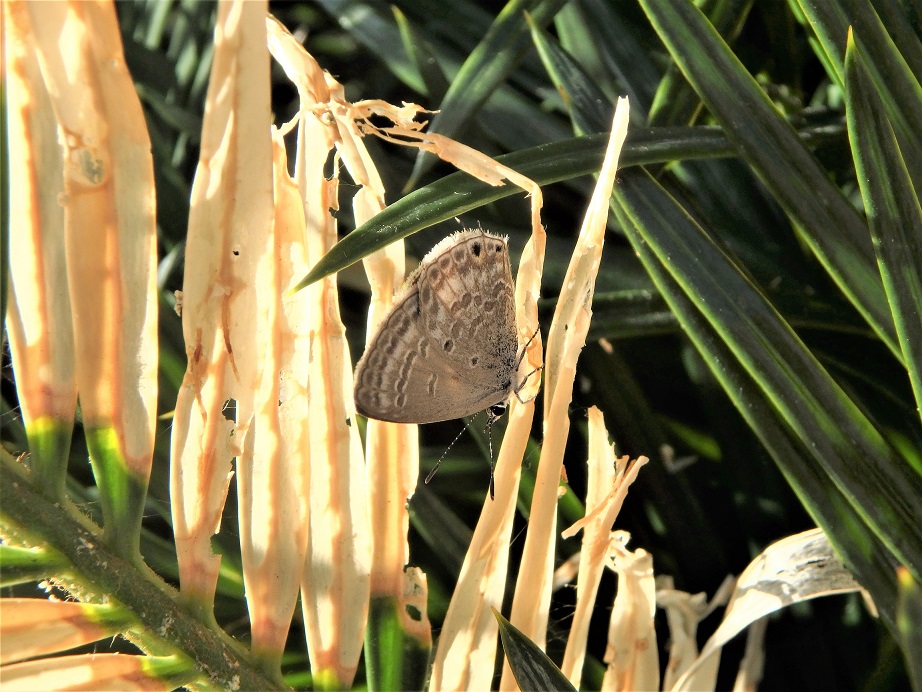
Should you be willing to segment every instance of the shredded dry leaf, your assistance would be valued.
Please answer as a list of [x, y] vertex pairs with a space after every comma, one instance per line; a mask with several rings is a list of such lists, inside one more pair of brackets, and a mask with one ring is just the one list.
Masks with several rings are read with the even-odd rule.
[[[370, 521], [369, 509], [380, 508], [383, 500], [380, 494], [370, 497], [352, 397], [351, 359], [338, 306], [335, 275], [302, 290], [309, 304], [311, 349], [308, 370], [308, 419], [313, 446], [311, 452], [312, 479], [310, 541], [301, 597], [313, 673], [348, 687], [358, 666], [367, 618], [373, 555], [380, 558], [383, 546], [395, 543], [395, 532], [373, 535], [373, 529], [397, 527], [396, 542], [400, 547], [393, 595], [403, 599], [402, 567], [406, 561], [405, 539], [408, 521], [400, 503], [392, 503], [383, 521]], [[354, 200], [357, 221], [383, 209], [383, 185], [361, 139], [340, 85], [328, 75], [277, 20], [267, 19], [270, 50], [298, 89], [301, 105], [297, 118], [299, 150], [294, 173], [304, 206], [307, 229], [307, 263], [314, 264], [336, 243], [336, 223], [329, 210], [339, 208], [338, 185], [340, 164], [345, 166], [360, 189]], [[335, 148], [334, 176], [327, 180], [324, 171]], [[391, 442], [410, 441], [407, 432], [396, 431]], [[376, 493], [400, 491], [400, 487], [375, 488]], [[394, 256], [395, 250], [386, 250], [380, 257]]]
[[[66, 261], [64, 240], [64, 209], [60, 203], [63, 193], [63, 150], [57, 138], [57, 124], [31, 36], [31, 20], [25, 3], [3, 2], [5, 33], [3, 44], [8, 121], [9, 201], [10, 227], [18, 230], [9, 235], [10, 298], [6, 323], [19, 401], [25, 424], [31, 438], [35, 425], [59, 424], [68, 429], [73, 425], [77, 396], [70, 296], [61, 286], [61, 277], [66, 276]], [[54, 465], [56, 475], [63, 475], [60, 458]], [[33, 457], [42, 454], [42, 447], [32, 446]], [[66, 465], [66, 453], [60, 455]]]
[[[534, 383], [521, 393], [524, 404], [513, 398], [508, 412], [509, 420], [495, 467], [496, 498], [486, 498], [447, 612], [435, 657], [430, 682], [430, 690], [455, 689], [487, 689], [491, 683], [498, 639], [498, 625], [491, 609], [501, 610], [508, 566], [508, 550], [518, 491], [521, 467], [534, 416], [534, 402], [529, 400], [540, 385], [540, 378], [533, 378]], [[435, 137], [433, 148], [426, 147], [429, 151], [477, 166], [467, 170], [486, 182], [506, 178], [530, 192], [532, 205], [532, 235], [521, 255], [516, 281], [517, 323], [520, 343], [524, 343], [538, 331], [537, 308], [545, 252], [546, 236], [540, 222], [541, 192], [536, 184], [474, 150], [441, 137]], [[532, 342], [519, 372], [525, 374], [542, 364], [542, 347], [539, 334]]]
[[0, 664], [5, 665], [30, 658], [49, 655], [94, 642], [117, 634], [125, 623], [105, 627], [103, 617], [112, 609], [108, 606], [68, 602], [59, 602], [36, 598], [1, 598], [0, 603], [0, 635], [4, 644], [0, 650]]
[[580, 684], [589, 626], [601, 576], [609, 560], [610, 530], [626, 496], [629, 486], [634, 482], [641, 467], [649, 461], [645, 456], [632, 463], [628, 457], [615, 458], [614, 446], [608, 443], [608, 433], [605, 427], [602, 411], [593, 406], [589, 410], [589, 468], [586, 503], [587, 515], [561, 534], [566, 539], [583, 529], [583, 537], [580, 554], [576, 605], [561, 669], [573, 685], [578, 688]]
[[767, 618], [761, 618], [750, 625], [748, 629], [746, 646], [744, 656], [734, 683], [733, 692], [755, 692], [762, 677], [765, 660], [765, 653], [764, 649], [765, 637], [768, 622]]
[[405, 574], [404, 590], [402, 602], [402, 623], [405, 631], [409, 633], [427, 648], [431, 648], [432, 638], [432, 631], [428, 616], [428, 585], [425, 573], [419, 567], [407, 567]]
[[655, 690], [659, 688], [660, 671], [654, 621], [656, 605], [656, 586], [653, 571], [652, 555], [641, 549], [630, 551], [625, 547], [631, 537], [625, 531], [612, 532], [610, 544], [612, 567], [619, 575], [618, 586], [609, 624], [608, 643], [603, 660], [609, 665], [603, 679], [602, 689], [629, 692], [633, 690]]
[[[543, 648], [545, 639], [551, 590], [556, 522], [557, 494], [564, 450], [569, 428], [569, 407], [578, 356], [585, 342], [591, 315], [590, 307], [594, 283], [600, 261], [608, 210], [608, 202], [614, 182], [618, 159], [626, 135], [629, 109], [627, 99], [619, 99], [613, 123], [612, 133], [598, 181], [565, 278], [550, 331], [545, 369], [545, 434], [530, 514], [530, 521], [512, 607], [510, 622]], [[514, 681], [506, 663], [499, 689], [513, 689]]]
[[125, 66], [119, 28], [113, 7], [103, 4], [74, 2], [46, 4], [25, 3], [16, 6], [28, 8], [44, 78], [64, 142], [64, 215], [68, 281], [76, 288], [69, 293], [73, 318], [76, 373], [84, 423], [88, 428], [111, 429], [123, 461], [136, 477], [146, 483], [152, 458], [157, 384], [157, 316], [155, 211], [153, 169], [146, 123], [130, 74]]
[[[674, 589], [672, 577], [661, 576], [657, 580], [657, 590], [656, 594], [658, 606], [665, 610], [670, 634], [670, 656], [666, 668], [662, 689], [672, 689], [676, 681], [693, 663], [698, 655], [698, 650], [696, 638], [698, 624], [717, 607], [726, 603], [734, 582], [733, 578], [727, 578], [710, 603], [704, 593], [691, 594]], [[719, 657], [713, 657], [700, 670], [694, 684], [697, 689], [713, 689], [716, 679]]]
[[273, 265], [264, 267], [261, 287], [276, 299], [268, 306], [264, 368], [254, 418], [238, 468], [239, 519], [244, 578], [250, 621], [253, 652], [278, 667], [286, 644], [302, 576], [306, 554], [310, 481], [310, 435], [303, 419], [308, 399], [302, 376], [307, 370], [309, 348], [307, 293], [288, 294], [306, 268], [305, 225], [301, 198], [295, 183], [288, 175], [286, 148], [280, 134], [273, 129], [274, 217]]
[[516, 503], [521, 465], [530, 432], [534, 408], [533, 404], [522, 406], [514, 402], [495, 469], [496, 496], [494, 500], [486, 499], [463, 564], [444, 622], [435, 656], [429, 690], [434, 691], [449, 689], [487, 689], [491, 686], [497, 643], [498, 626], [490, 608], [500, 610], [506, 586], [509, 544]]
[[[32, 414], [62, 416], [68, 425], [73, 412], [62, 410], [73, 403], [73, 373], [76, 378], [84, 424], [93, 433], [88, 441], [98, 464], [122, 464], [142, 487], [149, 475], [153, 447], [157, 385], [157, 306], [153, 167], [144, 116], [125, 62], [114, 7], [100, 3], [3, 3], [12, 30], [7, 71], [14, 92], [11, 98], [25, 108], [10, 121], [23, 137], [12, 137], [12, 147], [38, 147], [15, 158], [26, 167], [14, 179], [12, 213], [25, 223], [10, 245], [14, 254], [35, 250], [34, 256], [15, 263], [11, 330], [17, 361], [17, 373], [24, 385], [41, 386], [42, 375], [28, 373], [50, 356], [51, 374], [62, 379], [38, 397], [24, 403], [24, 410]], [[21, 340], [42, 329], [56, 344], [41, 356]], [[52, 296], [48, 282], [65, 278], [75, 290]], [[63, 149], [54, 142], [47, 111], [39, 116], [37, 105], [53, 112]], [[27, 52], [39, 57], [40, 78]], [[33, 284], [28, 290], [20, 280], [27, 277]], [[62, 213], [54, 205], [63, 207], [63, 238], [60, 234]], [[25, 397], [36, 393], [27, 387]]]
[[719, 656], [720, 649], [731, 639], [753, 623], [780, 609], [802, 601], [823, 596], [864, 591], [838, 558], [824, 533], [818, 528], [780, 540], [765, 549], [744, 571], [737, 580], [723, 620], [720, 625], [702, 649], [700, 654], [670, 689], [677, 690], [701, 689], [699, 671]]
[[552, 590], [555, 592], [572, 583], [578, 576], [581, 560], [581, 554], [578, 552], [573, 554], [562, 563], [555, 569], [552, 586]]
[[[346, 100], [341, 86], [303, 49], [280, 23], [270, 17], [267, 24], [270, 37], [270, 49], [298, 88], [302, 104], [298, 117], [302, 129], [323, 130], [327, 148], [335, 145], [341, 161], [360, 188], [353, 199], [356, 223], [362, 224], [384, 208], [383, 184], [362, 140], [363, 134], [351, 116], [355, 109]], [[369, 421], [366, 433], [366, 460], [369, 481], [370, 523], [373, 533], [372, 593], [401, 599], [403, 594], [403, 568], [409, 557], [406, 539], [409, 519], [404, 504], [390, 501], [396, 497], [410, 497], [418, 475], [418, 446], [415, 428]], [[365, 259], [365, 265], [372, 291], [368, 328], [369, 335], [390, 308], [395, 291], [402, 284], [404, 273], [403, 242], [397, 242]]]
[[172, 432], [171, 461], [171, 493], [173, 522], [183, 593], [205, 610], [211, 610], [220, 559], [211, 551], [211, 536], [218, 531], [232, 471], [231, 460], [242, 453], [256, 408], [256, 397], [262, 386], [267, 335], [272, 329], [267, 318], [277, 296], [260, 288], [261, 276], [274, 274], [272, 164], [269, 91], [264, 2], [220, 3], [215, 31], [215, 49], [204, 117], [200, 158], [192, 190], [183, 293], [183, 333], [189, 362], [178, 396]]
[[[336, 128], [338, 152], [354, 180], [362, 186], [354, 204], [358, 223], [380, 210], [384, 192], [361, 138], [369, 133], [391, 142], [425, 149], [493, 186], [508, 180], [522, 187], [531, 195], [533, 234], [523, 253], [517, 281], [517, 304], [524, 306], [517, 316], [520, 338], [523, 342], [537, 330], [537, 304], [545, 240], [540, 221], [541, 191], [535, 183], [473, 149], [442, 136], [422, 132], [423, 123], [415, 119], [425, 111], [414, 103], [396, 106], [380, 101], [346, 102], [340, 85], [292, 40], [283, 27], [270, 20], [269, 27], [273, 52], [301, 93], [305, 107], [299, 115], [302, 121], [312, 118]], [[495, 655], [496, 624], [489, 607], [500, 604], [495, 597], [482, 598], [484, 591], [503, 594], [506, 564], [505, 549], [518, 486], [518, 473], [533, 414], [533, 405], [521, 406], [513, 402], [505, 441], [497, 463], [496, 482], [503, 496], [485, 506], [480, 537], [475, 536], [470, 555], [502, 555], [495, 565], [491, 557], [473, 567], [476, 573], [464, 572], [453, 601], [464, 605], [461, 623], [451, 609], [442, 637], [445, 647], [437, 654], [432, 685], [454, 685], [442, 677], [442, 665], [451, 643], [490, 642], [479, 656], [472, 656], [469, 648], [452, 652], [451, 661], [485, 671]], [[376, 592], [386, 594], [402, 586], [402, 568], [408, 557], [406, 542], [407, 514], [392, 498], [410, 496], [418, 474], [418, 453], [414, 439], [398, 427], [369, 421], [367, 442], [370, 479], [379, 479], [371, 503], [375, 526]], [[373, 292], [368, 333], [389, 310], [392, 296], [403, 278], [402, 248], [375, 254], [365, 262]], [[542, 364], [540, 337], [532, 341], [522, 367], [530, 371]], [[464, 573], [470, 575], [477, 585], [487, 578], [493, 586], [470, 594], [477, 604], [471, 609]], [[371, 115], [388, 118], [393, 125], [379, 128], [370, 122]], [[527, 399], [537, 392], [539, 378], [534, 379], [522, 397]], [[464, 679], [466, 671], [451, 672], [452, 680]], [[457, 636], [451, 634], [456, 625], [465, 631]], [[394, 460], [403, 460], [403, 466], [393, 469]]]
[[5, 666], [0, 670], [0, 681], [5, 692], [31, 692], [38, 690], [80, 689], [85, 690], [136, 690], [165, 691], [183, 683], [175, 678], [161, 679], [155, 673], [158, 659], [169, 665], [168, 660], [136, 655], [112, 654], [83, 654], [42, 659]]

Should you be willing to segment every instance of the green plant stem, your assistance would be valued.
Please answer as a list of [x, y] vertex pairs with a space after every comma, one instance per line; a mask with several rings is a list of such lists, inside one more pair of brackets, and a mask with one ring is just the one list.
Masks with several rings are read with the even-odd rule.
[[196, 619], [182, 606], [180, 593], [162, 581], [152, 570], [139, 568], [115, 554], [102, 539], [102, 531], [84, 516], [71, 504], [53, 503], [33, 488], [23, 467], [4, 451], [0, 455], [0, 533], [5, 541], [12, 543], [22, 542], [52, 549], [58, 552], [70, 566], [64, 573], [47, 576], [60, 578], [59, 584], [87, 602], [97, 602], [115, 595], [123, 606], [135, 614], [139, 625], [126, 634], [146, 652], [162, 655], [173, 653], [190, 657], [201, 674], [203, 686], [231, 689], [264, 690], [287, 689], [281, 679], [271, 679], [260, 673], [244, 648], [222, 631], [215, 631]]

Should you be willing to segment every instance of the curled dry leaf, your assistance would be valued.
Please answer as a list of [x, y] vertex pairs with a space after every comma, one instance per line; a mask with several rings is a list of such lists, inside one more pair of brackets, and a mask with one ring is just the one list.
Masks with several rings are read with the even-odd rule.
[[[697, 659], [674, 685], [675, 690], [697, 689], [696, 672], [731, 639], [750, 625], [771, 613], [799, 602], [823, 596], [864, 591], [835, 553], [825, 534], [819, 529], [813, 529], [781, 540], [771, 545], [750, 564], [738, 579], [722, 623], [702, 649]], [[866, 602], [871, 603], [866, 595]]]

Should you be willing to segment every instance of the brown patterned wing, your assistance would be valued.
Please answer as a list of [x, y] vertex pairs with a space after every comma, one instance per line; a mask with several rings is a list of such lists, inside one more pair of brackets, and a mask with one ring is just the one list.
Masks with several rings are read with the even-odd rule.
[[468, 416], [508, 399], [514, 389], [516, 355], [518, 350], [515, 322], [514, 289], [506, 240], [480, 230], [460, 232], [440, 243], [428, 254], [403, 295], [380, 326], [357, 367], [354, 395], [358, 412], [371, 418], [402, 423], [425, 423]]

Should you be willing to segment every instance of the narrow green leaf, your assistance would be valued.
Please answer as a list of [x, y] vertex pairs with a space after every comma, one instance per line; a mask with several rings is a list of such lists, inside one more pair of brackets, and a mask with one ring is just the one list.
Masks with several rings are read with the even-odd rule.
[[917, 518], [922, 515], [922, 479], [888, 443], [815, 358], [767, 300], [670, 195], [646, 173], [625, 171], [613, 195], [620, 206], [619, 216], [635, 250], [644, 243], [668, 271], [763, 393], [802, 446], [809, 449], [813, 460], [883, 544], [917, 575], [922, 573], [922, 527]]
[[[376, 250], [425, 228], [511, 195], [523, 193], [514, 185], [491, 186], [459, 171], [413, 192], [391, 205], [341, 240], [316, 264], [294, 290], [299, 290], [328, 275], [344, 269]], [[726, 157], [735, 154], [734, 146], [714, 127], [635, 129], [630, 130], [621, 158], [622, 166], [647, 165], [672, 161]], [[497, 161], [529, 177], [541, 186], [599, 172], [609, 135], [600, 134], [551, 143], [497, 157]], [[799, 135], [805, 143], [819, 143], [829, 137], [838, 138], [838, 131], [821, 126], [802, 130]]]
[[146, 86], [142, 83], [137, 83], [136, 88], [143, 104], [159, 117], [172, 129], [188, 137], [190, 142], [199, 143], [202, 129], [202, 120], [201, 116], [194, 114], [177, 104], [168, 101], [161, 92]]
[[636, 14], [630, 3], [610, 2], [606, 0], [582, 0], [569, 3], [555, 18], [555, 24], [561, 44], [577, 61], [585, 72], [591, 75], [613, 104], [618, 97], [628, 96], [632, 107], [632, 117], [638, 117], [645, 113], [653, 99], [654, 92], [661, 75], [661, 69], [655, 57], [651, 55], [646, 40], [648, 28], [637, 22]]
[[63, 573], [66, 562], [62, 556], [47, 548], [22, 548], [4, 544], [0, 544], [0, 586], [7, 587], [29, 582], [39, 582], [53, 575]]
[[872, 0], [871, 3], [879, 16], [882, 23], [891, 37], [909, 66], [911, 73], [917, 76], [922, 75], [922, 36], [919, 31], [919, 21], [922, 17], [918, 3], [913, 4], [904, 0]]
[[364, 45], [378, 48], [375, 52], [379, 59], [405, 84], [415, 91], [424, 93], [426, 86], [411, 56], [405, 51], [393, 49], [402, 42], [399, 29], [393, 16], [387, 16], [385, 8], [375, 4], [350, 0], [318, 0], [318, 4], [337, 19], [342, 26], [355, 36]]
[[840, 87], [844, 87], [843, 61], [846, 30], [849, 24], [844, 8], [837, 2], [806, 3], [802, 0], [795, 0], [795, 7], [817, 36], [810, 44], [827, 71], [828, 76]]
[[[922, 85], [919, 80], [922, 69], [922, 45], [919, 38], [912, 30], [905, 27], [908, 21], [902, 11], [891, 7], [886, 27], [871, 3], [864, 0], [824, 0], [817, 2], [798, 1], [828, 58], [827, 69], [831, 66], [840, 85], [844, 84], [844, 67], [846, 40], [850, 26], [854, 32], [854, 39], [865, 57], [865, 65], [869, 78], [877, 88], [881, 105], [886, 113], [900, 143], [909, 172], [917, 187], [922, 186]], [[899, 45], [891, 37], [891, 31], [897, 31], [902, 39]]]
[[[530, 45], [528, 28], [523, 14], [528, 11], [538, 24], [548, 23], [563, 4], [563, 0], [510, 0], [500, 13], [482, 40], [468, 57], [455, 77], [430, 124], [428, 131], [452, 137], [468, 122], [511, 71]], [[421, 150], [406, 188], [411, 189], [434, 160], [434, 156]]]
[[859, 181], [883, 281], [890, 303], [905, 362], [915, 395], [917, 410], [922, 411], [922, 291], [922, 208], [898, 142], [889, 121], [879, 93], [869, 74], [864, 53], [850, 37], [845, 61], [847, 110], [850, 138]]
[[[430, 35], [440, 43], [453, 43], [457, 45], [474, 45], [488, 32], [495, 17], [489, 10], [499, 7], [498, 3], [489, 8], [475, 0], [457, 0], [448, 4], [442, 0], [414, 0], [403, 5], [408, 9], [413, 7], [413, 12], [420, 22], [424, 21], [430, 29]], [[453, 40], [446, 42], [446, 37]]]
[[[649, 111], [647, 122], [649, 126], [674, 126], [692, 124], [697, 114], [701, 112], [701, 100], [686, 80], [676, 64], [672, 62], [659, 84]], [[752, 4], [752, 0], [703, 0], [699, 6], [710, 22], [725, 39], [730, 46], [747, 20]]]
[[[427, 485], [420, 485], [409, 502], [410, 519], [414, 527], [431, 550], [439, 554], [441, 562], [450, 573], [456, 575], [460, 573], [464, 558], [471, 541], [472, 531], [457, 514], [457, 508], [445, 503], [436, 492]], [[438, 482], [438, 474], [432, 482]]]
[[424, 690], [429, 664], [431, 642], [424, 642], [405, 629], [400, 611], [400, 604], [395, 598], [375, 596], [371, 599], [365, 639], [365, 661], [369, 690]]
[[546, 30], [536, 24], [528, 17], [533, 41], [550, 78], [561, 95], [568, 110], [577, 135], [605, 132], [609, 129], [614, 110], [614, 106], [589, 76], [579, 65], [553, 38]]
[[902, 356], [866, 226], [818, 162], [798, 138], [794, 129], [778, 113], [766, 95], [698, 9], [690, 3], [677, 3], [670, 0], [641, 0], [641, 4], [673, 58], [745, 159], [762, 179], [784, 209], [803, 238], [837, 284], [894, 354]]
[[[654, 289], [627, 289], [615, 291], [595, 293], [592, 300], [592, 321], [587, 342], [595, 341], [600, 338], [621, 339], [677, 332], [679, 326], [675, 318], [662, 298]], [[556, 302], [556, 297], [539, 301], [539, 308], [552, 309]]]
[[419, 35], [401, 10], [393, 5], [392, 10], [400, 35], [404, 51], [409, 58], [419, 76], [420, 81], [423, 87], [420, 91], [432, 99], [442, 99], [450, 83], [441, 70], [438, 63], [429, 46]]
[[499, 625], [499, 631], [504, 651], [519, 688], [525, 690], [576, 690], [569, 681], [545, 653], [533, 642], [507, 620], [494, 608], [493, 612]]
[[[380, 248], [423, 229], [510, 195], [523, 194], [521, 189], [510, 184], [495, 187], [482, 182], [465, 173], [458, 172], [414, 191], [388, 207], [337, 243], [311, 270], [294, 290], [300, 289], [328, 275], [341, 270]], [[601, 165], [609, 135], [603, 134], [556, 142], [497, 157], [498, 161], [543, 185], [597, 172]], [[733, 150], [717, 128], [662, 128], [654, 131], [637, 128], [630, 133], [622, 157], [625, 166], [669, 161], [678, 158], [701, 158], [731, 155]]]
[[725, 573], [735, 568], [724, 547], [715, 542], [699, 540], [701, 536], [710, 535], [721, 529], [719, 521], [706, 499], [697, 494], [693, 474], [680, 473], [665, 463], [666, 447], [674, 449], [677, 439], [685, 437], [676, 432], [676, 426], [663, 416], [645, 382], [631, 369], [629, 356], [620, 353], [631, 349], [626, 343], [614, 342], [607, 347], [589, 343], [580, 356], [581, 368], [585, 366], [585, 372], [599, 375], [587, 378], [591, 390], [585, 394], [604, 411], [607, 428], [617, 441], [619, 453], [644, 451], [655, 461], [646, 467], [638, 480], [638, 490], [651, 512], [663, 518], [662, 510], [681, 520], [674, 522], [666, 520], [672, 551], [669, 559], [679, 564], [694, 565], [699, 578], [705, 579], [706, 572]]
[[[856, 577], [871, 593], [883, 617], [891, 627], [895, 627], [896, 587], [893, 576], [897, 560], [866, 524], [861, 515], [851, 504], [848, 496], [831, 483], [825, 469], [817, 463], [812, 441], [800, 441], [777, 409], [771, 397], [740, 361], [738, 356], [693, 299], [688, 286], [682, 285], [673, 274], [673, 257], [667, 261], [647, 242], [646, 235], [652, 230], [649, 223], [638, 224], [625, 198], [621, 185], [617, 186], [615, 211], [628, 237], [654, 282], [731, 401], [769, 452], [806, 509], [830, 539]], [[663, 231], [663, 225], [678, 220], [677, 233], [689, 233], [688, 222], [671, 215], [656, 224], [657, 233]], [[735, 315], [729, 314], [725, 319], [732, 320]]]
[[603, 51], [598, 49], [585, 16], [587, 10], [583, 4], [571, 2], [562, 8], [555, 17], [553, 22], [555, 33], [563, 50], [573, 57], [583, 71], [594, 76], [600, 88], [606, 96], [606, 100], [613, 103], [624, 91], [604, 66]]

